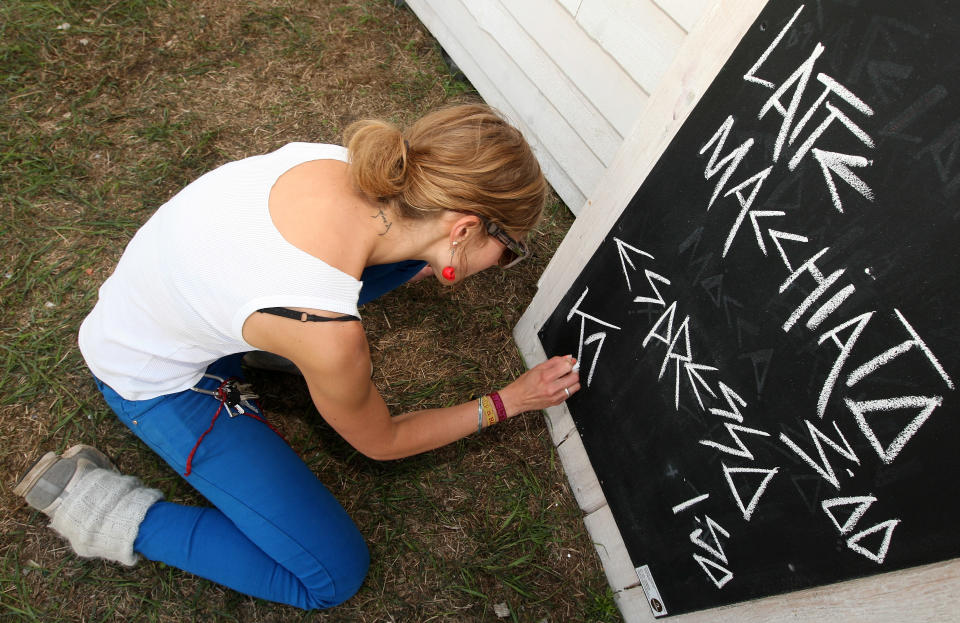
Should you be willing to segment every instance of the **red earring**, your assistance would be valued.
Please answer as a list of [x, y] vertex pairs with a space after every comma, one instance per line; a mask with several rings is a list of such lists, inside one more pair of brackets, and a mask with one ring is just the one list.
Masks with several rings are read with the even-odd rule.
[[455, 248], [458, 242], [453, 240], [450, 252], [450, 264], [442, 269], [441, 273], [444, 278], [449, 281], [454, 281], [456, 277], [455, 269], [452, 265], [455, 251]]

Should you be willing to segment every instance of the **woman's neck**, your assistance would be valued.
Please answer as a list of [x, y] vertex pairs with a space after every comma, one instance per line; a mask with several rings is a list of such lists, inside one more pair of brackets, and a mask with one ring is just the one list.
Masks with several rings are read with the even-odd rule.
[[356, 212], [363, 215], [356, 220], [365, 221], [364, 236], [367, 248], [366, 266], [390, 263], [406, 260], [416, 260], [427, 259], [428, 250], [435, 242], [434, 228], [428, 220], [414, 221], [400, 217], [392, 206], [386, 203], [364, 199], [366, 205]]
[[357, 278], [366, 266], [389, 263], [411, 259], [427, 259], [443, 233], [433, 219], [411, 220], [401, 218], [389, 204], [369, 199], [354, 189], [350, 183], [345, 164], [338, 161], [322, 160], [303, 164], [284, 174], [276, 183], [270, 194], [270, 213], [276, 227], [283, 237], [296, 247]]

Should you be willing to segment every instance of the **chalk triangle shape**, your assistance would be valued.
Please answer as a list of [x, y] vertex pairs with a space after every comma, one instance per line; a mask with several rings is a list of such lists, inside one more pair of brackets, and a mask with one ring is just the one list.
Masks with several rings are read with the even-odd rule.
[[848, 548], [879, 564], [883, 563], [890, 547], [893, 531], [901, 521], [897, 519], [890, 519], [867, 528], [851, 536], [847, 541]]
[[877, 499], [872, 496], [857, 496], [851, 497], [832, 498], [823, 502], [821, 506], [841, 535], [847, 535], [852, 531], [866, 511]]
[[700, 566], [717, 588], [721, 588], [733, 578], [733, 574], [730, 570], [716, 562], [699, 554], [693, 554], [693, 558]]
[[[877, 400], [855, 401], [848, 398], [845, 401], [861, 430], [884, 464], [891, 464], [906, 444], [919, 430], [932, 413], [943, 402], [940, 396], [902, 396]], [[891, 426], [892, 419], [898, 417], [901, 423], [906, 416], [909, 420], [901, 428], [898, 423]], [[877, 434], [877, 428], [882, 430], [886, 439], [882, 441]], [[888, 431], [892, 429], [897, 431], [891, 440]]]
[[[774, 475], [779, 471], [779, 467], [769, 468], [757, 468], [729, 467], [724, 464], [723, 469], [725, 477], [732, 494], [746, 521], [750, 521], [758, 503]], [[735, 477], [739, 485], [734, 482]]]

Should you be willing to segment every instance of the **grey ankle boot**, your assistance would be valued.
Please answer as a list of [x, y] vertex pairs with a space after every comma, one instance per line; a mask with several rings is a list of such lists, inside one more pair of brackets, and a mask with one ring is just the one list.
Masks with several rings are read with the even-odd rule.
[[14, 488], [14, 494], [25, 498], [29, 505], [51, 517], [72, 488], [85, 474], [93, 469], [100, 468], [116, 471], [115, 467], [108, 457], [94, 447], [86, 445], [75, 445], [59, 456], [54, 452], [48, 452], [31, 467]]
[[54, 453], [48, 453], [31, 468], [14, 489], [14, 493], [25, 498], [32, 507], [45, 513], [51, 518], [50, 526], [59, 534], [68, 540], [76, 553], [83, 557], [98, 557], [128, 565], [136, 564], [138, 557], [133, 551], [133, 544], [147, 510], [163, 496], [158, 490], [144, 487], [136, 477], [120, 475], [106, 456], [90, 446], [74, 446], [59, 457]]

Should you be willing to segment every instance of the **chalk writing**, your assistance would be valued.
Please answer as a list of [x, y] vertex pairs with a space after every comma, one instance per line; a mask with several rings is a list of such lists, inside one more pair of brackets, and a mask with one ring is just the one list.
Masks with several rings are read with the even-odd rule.
[[587, 323], [590, 322], [619, 331], [619, 326], [611, 324], [584, 312], [579, 309], [580, 305], [584, 300], [589, 292], [589, 288], [585, 288], [583, 293], [567, 315], [568, 323], [576, 314], [580, 319], [580, 337], [578, 343], [578, 350], [576, 360], [583, 361], [583, 350], [584, 346], [597, 343], [589, 369], [587, 380], [587, 387], [591, 384], [596, 367], [599, 360], [603, 344], [607, 336], [607, 331], [598, 331], [586, 336]]
[[709, 498], [709, 494], [703, 494], [676, 505], [672, 508], [672, 512], [676, 514], [689, 508]]
[[[742, 79], [773, 91], [759, 109], [758, 120], [775, 111], [781, 118], [769, 165], [736, 183], [733, 178], [757, 141], [749, 137], [724, 156], [724, 149], [736, 122], [730, 114], [699, 150], [698, 156], [711, 152], [703, 173], [706, 180], [720, 174], [707, 205], [708, 211], [720, 197], [735, 197], [739, 208], [722, 246], [721, 257], [727, 257], [738, 232], [749, 215], [757, 247], [763, 256], [769, 255], [760, 219], [780, 219], [788, 215], [782, 210], [754, 209], [763, 186], [786, 150], [799, 144], [787, 161], [787, 171], [794, 171], [809, 153], [818, 164], [835, 210], [845, 212], [837, 183], [838, 178], [869, 202], [876, 200], [874, 190], [852, 170], [867, 168], [874, 163], [863, 155], [839, 152], [817, 146], [836, 122], [867, 149], [876, 147], [872, 137], [850, 115], [855, 113], [869, 118], [875, 110], [851, 90], [825, 72], [815, 74], [822, 90], [804, 112], [801, 108], [816, 67], [828, 48], [818, 41], [807, 56], [781, 83], [757, 75], [774, 53], [803, 10], [801, 5]], [[777, 292], [784, 297], [806, 279], [812, 286], [781, 324], [783, 332], [791, 332], [804, 317], [806, 330], [817, 330], [838, 312], [857, 290], [853, 283], [843, 283], [848, 269], [841, 266], [824, 273], [830, 247], [824, 247], [798, 264], [792, 258], [801, 247], [811, 243], [811, 238], [803, 233], [767, 228], [766, 233], [788, 273]], [[884, 463], [890, 464], [943, 400], [941, 395], [888, 397], [869, 400], [842, 399], [861, 432]], [[860, 338], [878, 310], [868, 310], [843, 319], [817, 337], [818, 347], [833, 343], [838, 352], [822, 383], [816, 403], [816, 416], [823, 419], [838, 381]], [[836, 442], [809, 420], [805, 421], [816, 460], [784, 432], [778, 436], [782, 443], [835, 489], [841, 489], [840, 478], [827, 456], [827, 448], [856, 466], [859, 459], [835, 420], [830, 422], [836, 434]], [[845, 379], [850, 388], [883, 366], [910, 351], [919, 351], [950, 390], [953, 383], [930, 349], [898, 309], [894, 313], [910, 337], [851, 370]], [[724, 468], [725, 474], [746, 521], [755, 510], [758, 498], [778, 468]], [[898, 520], [890, 519], [852, 535], [847, 541], [848, 548], [880, 564], [884, 559]], [[741, 398], [733, 405], [736, 424], [729, 421], [725, 426], [732, 443], [701, 439], [699, 443], [730, 455], [751, 460], [755, 457], [742, 440], [742, 433], [768, 437], [767, 432], [740, 424], [744, 419], [736, 407], [747, 405]], [[880, 442], [867, 418], [905, 408], [917, 413], [889, 442]], [[756, 495], [745, 504], [733, 484], [733, 473], [755, 473], [765, 475]], [[844, 536], [853, 530], [870, 505], [864, 503], [838, 528]], [[861, 545], [863, 538], [880, 530], [885, 530], [880, 548], [872, 551]], [[902, 115], [905, 123], [942, 94], [935, 90], [928, 100], [912, 107]], [[867, 497], [843, 498], [822, 507], [836, 524], [831, 507]], [[799, 140], [820, 110], [826, 113], [821, 122]], [[762, 376], [757, 374], [758, 393], [763, 390]], [[793, 245], [788, 254], [785, 242]], [[903, 69], [889, 68], [902, 74]], [[847, 467], [850, 478], [855, 473]]]
[[[850, 89], [827, 73], [815, 71], [829, 49], [817, 41], [802, 62], [780, 82], [769, 74], [760, 77], [766, 62], [772, 57], [805, 7], [801, 5], [742, 79], [772, 91], [761, 104], [756, 118], [762, 120], [774, 113], [781, 117], [770, 157], [772, 163], [736, 180], [758, 142], [752, 137], [742, 138], [729, 147], [738, 119], [729, 114], [698, 150], [698, 156], [706, 158], [703, 179], [713, 182], [706, 205], [707, 211], [730, 199], [736, 199], [735, 212], [719, 253], [728, 258], [738, 234], [748, 221], [760, 255], [769, 258], [771, 248], [788, 273], [776, 292], [792, 311], [781, 322], [783, 332], [793, 332], [802, 323], [822, 350], [832, 344], [836, 350], [818, 391], [814, 415], [823, 420], [845, 369], [845, 387], [850, 388], [907, 352], [918, 352], [950, 390], [954, 384], [927, 344], [897, 308], [892, 311], [906, 332], [906, 339], [856, 366], [848, 365], [858, 343], [880, 311], [873, 309], [850, 313], [833, 322], [857, 290], [844, 266], [825, 267], [837, 259], [828, 245], [806, 253], [814, 237], [785, 227], [786, 211], [757, 208], [765, 183], [785, 160], [787, 173], [794, 172], [809, 155], [817, 164], [833, 206], [839, 214], [845, 212], [838, 179], [868, 202], [876, 201], [875, 191], [853, 169], [868, 169], [874, 162], [863, 155], [819, 147], [836, 126], [869, 150], [877, 146], [870, 135], [852, 116], [873, 117], [874, 109]], [[720, 374], [717, 366], [695, 361], [691, 341], [691, 317], [680, 317], [677, 301], [666, 302], [661, 286], [670, 286], [671, 279], [644, 267], [652, 296], [635, 297], [633, 302], [664, 307], [640, 343], [644, 350], [656, 342], [666, 346], [657, 379], [662, 382], [672, 369], [674, 408], [680, 407], [682, 383], [700, 408], [728, 420], [720, 428], [727, 438], [700, 438], [698, 444], [738, 460], [755, 461], [747, 439], [772, 437], [768, 431], [743, 423], [747, 401], [720, 380], [713, 382], [703, 374]], [[842, 400], [860, 432], [884, 463], [891, 463], [942, 402], [941, 395], [913, 395], [862, 400], [844, 396]], [[846, 539], [848, 549], [880, 564], [885, 559], [898, 519], [888, 519], [853, 533], [875, 497], [849, 495], [822, 502], [824, 511]], [[777, 437], [787, 450], [837, 491], [844, 486], [828, 452], [855, 468], [861, 462], [836, 419], [831, 419], [832, 437], [810, 419], [805, 419], [811, 453], [784, 431]], [[746, 522], [750, 520], [780, 466], [721, 466], [733, 500]], [[728, 302], [722, 291], [723, 273], [701, 280], [699, 276], [712, 254], [698, 252], [704, 230], [701, 225], [680, 246], [681, 253], [689, 251], [696, 278], [717, 307]], [[719, 550], [703, 546], [698, 528], [690, 538], [706, 552], [696, 552], [693, 557], [718, 589], [734, 578]], [[881, 442], [870, 421], [885, 414], [909, 409], [915, 413], [892, 439]], [[758, 396], [762, 393], [774, 350], [767, 348], [743, 354], [752, 363]], [[638, 270], [626, 251], [653, 261], [653, 255], [615, 237], [623, 269]], [[904, 112], [902, 126], [942, 95], [938, 91]], [[852, 500], [861, 505], [839, 525], [834, 510]], [[872, 550], [862, 545], [865, 537], [883, 530], [881, 546]], [[805, 96], [815, 83], [821, 87], [811, 103], [805, 104]], [[739, 321], [737, 327], [757, 334], [750, 322]], [[727, 408], [705, 404], [720, 395]], [[794, 291], [802, 291], [799, 301], [787, 302]], [[675, 515], [694, 504], [673, 506]], [[853, 479], [854, 471], [844, 466], [846, 476]], [[681, 380], [680, 367], [686, 372], [686, 384]]]
[[947, 0], [914, 0], [909, 8], [899, 4], [773, 0], [652, 171], [540, 334], [543, 340], [577, 336], [586, 389], [567, 403], [597, 473], [632, 558], [657, 579], [671, 612], [707, 607], [942, 559], [935, 550], [947, 542], [949, 557], [960, 555], [948, 508], [926, 508], [928, 501], [949, 492], [958, 462], [943, 446], [956, 436], [956, 317], [960, 296], [953, 293], [959, 208], [948, 200], [960, 190], [960, 124], [952, 59], [932, 57], [952, 45], [952, 34], [928, 25], [950, 8]]

